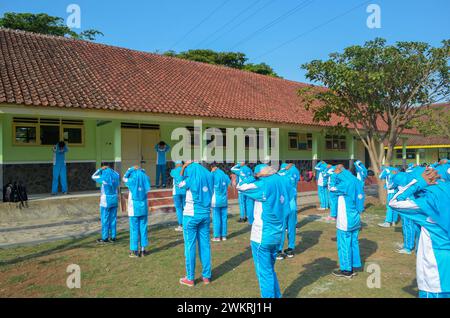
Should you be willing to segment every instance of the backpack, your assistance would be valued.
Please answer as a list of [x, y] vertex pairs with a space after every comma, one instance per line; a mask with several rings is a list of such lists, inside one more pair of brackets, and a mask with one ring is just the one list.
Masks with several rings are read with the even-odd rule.
[[19, 203], [18, 206], [20, 208], [24, 207], [28, 207], [28, 197], [26, 189], [26, 186], [21, 183], [13, 182], [15, 183], [9, 182], [4, 186], [3, 191], [3, 202], [8, 202]]

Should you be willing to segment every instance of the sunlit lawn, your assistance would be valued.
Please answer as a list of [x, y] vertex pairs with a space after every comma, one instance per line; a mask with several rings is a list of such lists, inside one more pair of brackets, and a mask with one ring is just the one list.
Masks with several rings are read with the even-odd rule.
[[[193, 289], [179, 285], [178, 281], [184, 274], [183, 238], [181, 233], [175, 232], [172, 227], [162, 227], [150, 230], [150, 255], [144, 258], [128, 259], [128, 232], [121, 233], [118, 242], [113, 245], [100, 246], [95, 243], [96, 236], [9, 249], [0, 249], [0, 297], [259, 297], [259, 292], [249, 245], [249, 226], [237, 222], [234, 216], [229, 222], [229, 241], [217, 243], [212, 242], [213, 282], [208, 287], [199, 282]], [[300, 217], [297, 231], [298, 245], [295, 258], [277, 262], [276, 269], [284, 297], [415, 297], [415, 256], [401, 255], [394, 252], [395, 244], [401, 241], [400, 225], [395, 229], [385, 229], [375, 226], [383, 219], [384, 209], [379, 206], [371, 206], [365, 213], [363, 219], [365, 225], [360, 235], [361, 253], [365, 264], [377, 263], [381, 270], [381, 288], [368, 288], [366, 281], [371, 273], [361, 272], [351, 280], [333, 277], [330, 272], [337, 267], [337, 257], [334, 224], [325, 222], [314, 210], [301, 211], [310, 215]], [[69, 264], [78, 264], [81, 269], [81, 289], [70, 289], [65, 285], [68, 274], [65, 270]], [[197, 279], [201, 278], [200, 265], [197, 265]]]

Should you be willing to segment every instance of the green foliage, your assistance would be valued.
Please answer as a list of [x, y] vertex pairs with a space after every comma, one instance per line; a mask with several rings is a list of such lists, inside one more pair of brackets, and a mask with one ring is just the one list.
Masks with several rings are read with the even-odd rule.
[[0, 20], [0, 27], [26, 31], [43, 34], [59, 36], [68, 36], [74, 38], [94, 41], [97, 35], [103, 35], [103, 33], [99, 31], [90, 29], [77, 34], [64, 24], [64, 19], [58, 17], [50, 16], [44, 13], [35, 14], [29, 13], [19, 13], [7, 12]]
[[380, 166], [385, 150], [380, 144], [387, 143], [388, 149], [387, 161], [391, 161], [392, 151], [405, 127], [417, 117], [417, 105], [428, 105], [450, 96], [450, 76], [449, 72], [450, 40], [443, 41], [441, 47], [434, 48], [423, 42], [398, 42], [394, 45], [387, 45], [386, 40], [378, 38], [374, 40], [366, 42], [364, 46], [352, 46], [345, 49], [343, 53], [331, 53], [327, 61], [315, 60], [302, 66], [307, 71], [306, 78], [326, 87], [323, 88], [311, 86], [300, 90], [299, 94], [308, 109], [313, 110], [315, 122], [328, 121], [334, 114], [343, 117], [345, 121], [342, 125], [355, 130], [368, 150], [373, 164]]
[[440, 107], [428, 107], [420, 110], [419, 113], [420, 117], [416, 119], [411, 122], [411, 127], [413, 127], [423, 134], [427, 136], [435, 136], [446, 137], [450, 139], [450, 107], [446, 106]]
[[176, 57], [189, 60], [194, 61], [217, 65], [221, 65], [233, 68], [239, 69], [270, 76], [279, 77], [270, 66], [264, 63], [257, 64], [247, 63], [247, 59], [245, 54], [240, 52], [218, 52], [208, 49], [196, 49], [177, 53], [174, 51], [168, 51], [162, 54], [171, 57]]

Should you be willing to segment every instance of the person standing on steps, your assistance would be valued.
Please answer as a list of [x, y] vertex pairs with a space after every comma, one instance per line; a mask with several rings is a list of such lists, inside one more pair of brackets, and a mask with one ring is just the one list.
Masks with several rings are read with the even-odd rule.
[[64, 141], [61, 141], [53, 147], [53, 166], [52, 189], [52, 195], [56, 195], [58, 193], [58, 189], [59, 181], [61, 184], [61, 189], [63, 194], [68, 194], [67, 181], [67, 173], [65, 155], [68, 151], [68, 148]]
[[[156, 188], [160, 188], [161, 186], [164, 188], [166, 187], [166, 153], [170, 151], [171, 147], [163, 141], [161, 141], [157, 144], [156, 144], [154, 148], [157, 154], [156, 171], [156, 177], [155, 184]], [[161, 183], [160, 182], [162, 182], [162, 186]]]

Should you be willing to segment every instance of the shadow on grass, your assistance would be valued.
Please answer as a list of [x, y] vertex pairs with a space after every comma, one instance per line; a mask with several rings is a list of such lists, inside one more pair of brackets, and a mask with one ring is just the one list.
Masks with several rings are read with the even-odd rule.
[[214, 267], [212, 271], [212, 276], [214, 280], [216, 280], [227, 273], [231, 271], [237, 267], [244, 262], [252, 258], [252, 254], [250, 246], [249, 246], [241, 253], [232, 257], [218, 266]]
[[376, 252], [378, 248], [378, 244], [376, 242], [363, 238], [364, 239], [359, 239], [359, 243], [360, 249], [361, 259], [363, 263], [364, 264], [368, 258]]
[[410, 285], [403, 287], [402, 290], [411, 295], [415, 297], [417, 297], [419, 292], [417, 285], [417, 280], [415, 279], [413, 279], [410, 284]]
[[303, 265], [304, 271], [300, 272], [298, 276], [285, 290], [282, 297], [296, 297], [303, 288], [312, 284], [321, 278], [330, 274], [337, 266], [337, 262], [328, 258], [323, 257], [317, 259], [310, 263]]
[[313, 222], [317, 220], [321, 219], [321, 216], [317, 215], [308, 215], [299, 222], [297, 223], [296, 228], [300, 228], [303, 227], [309, 223]]
[[298, 254], [303, 253], [310, 248], [318, 244], [320, 237], [323, 232], [321, 231], [303, 231], [305, 232], [300, 232], [298, 236], [300, 236], [300, 241], [294, 251], [295, 254]]

